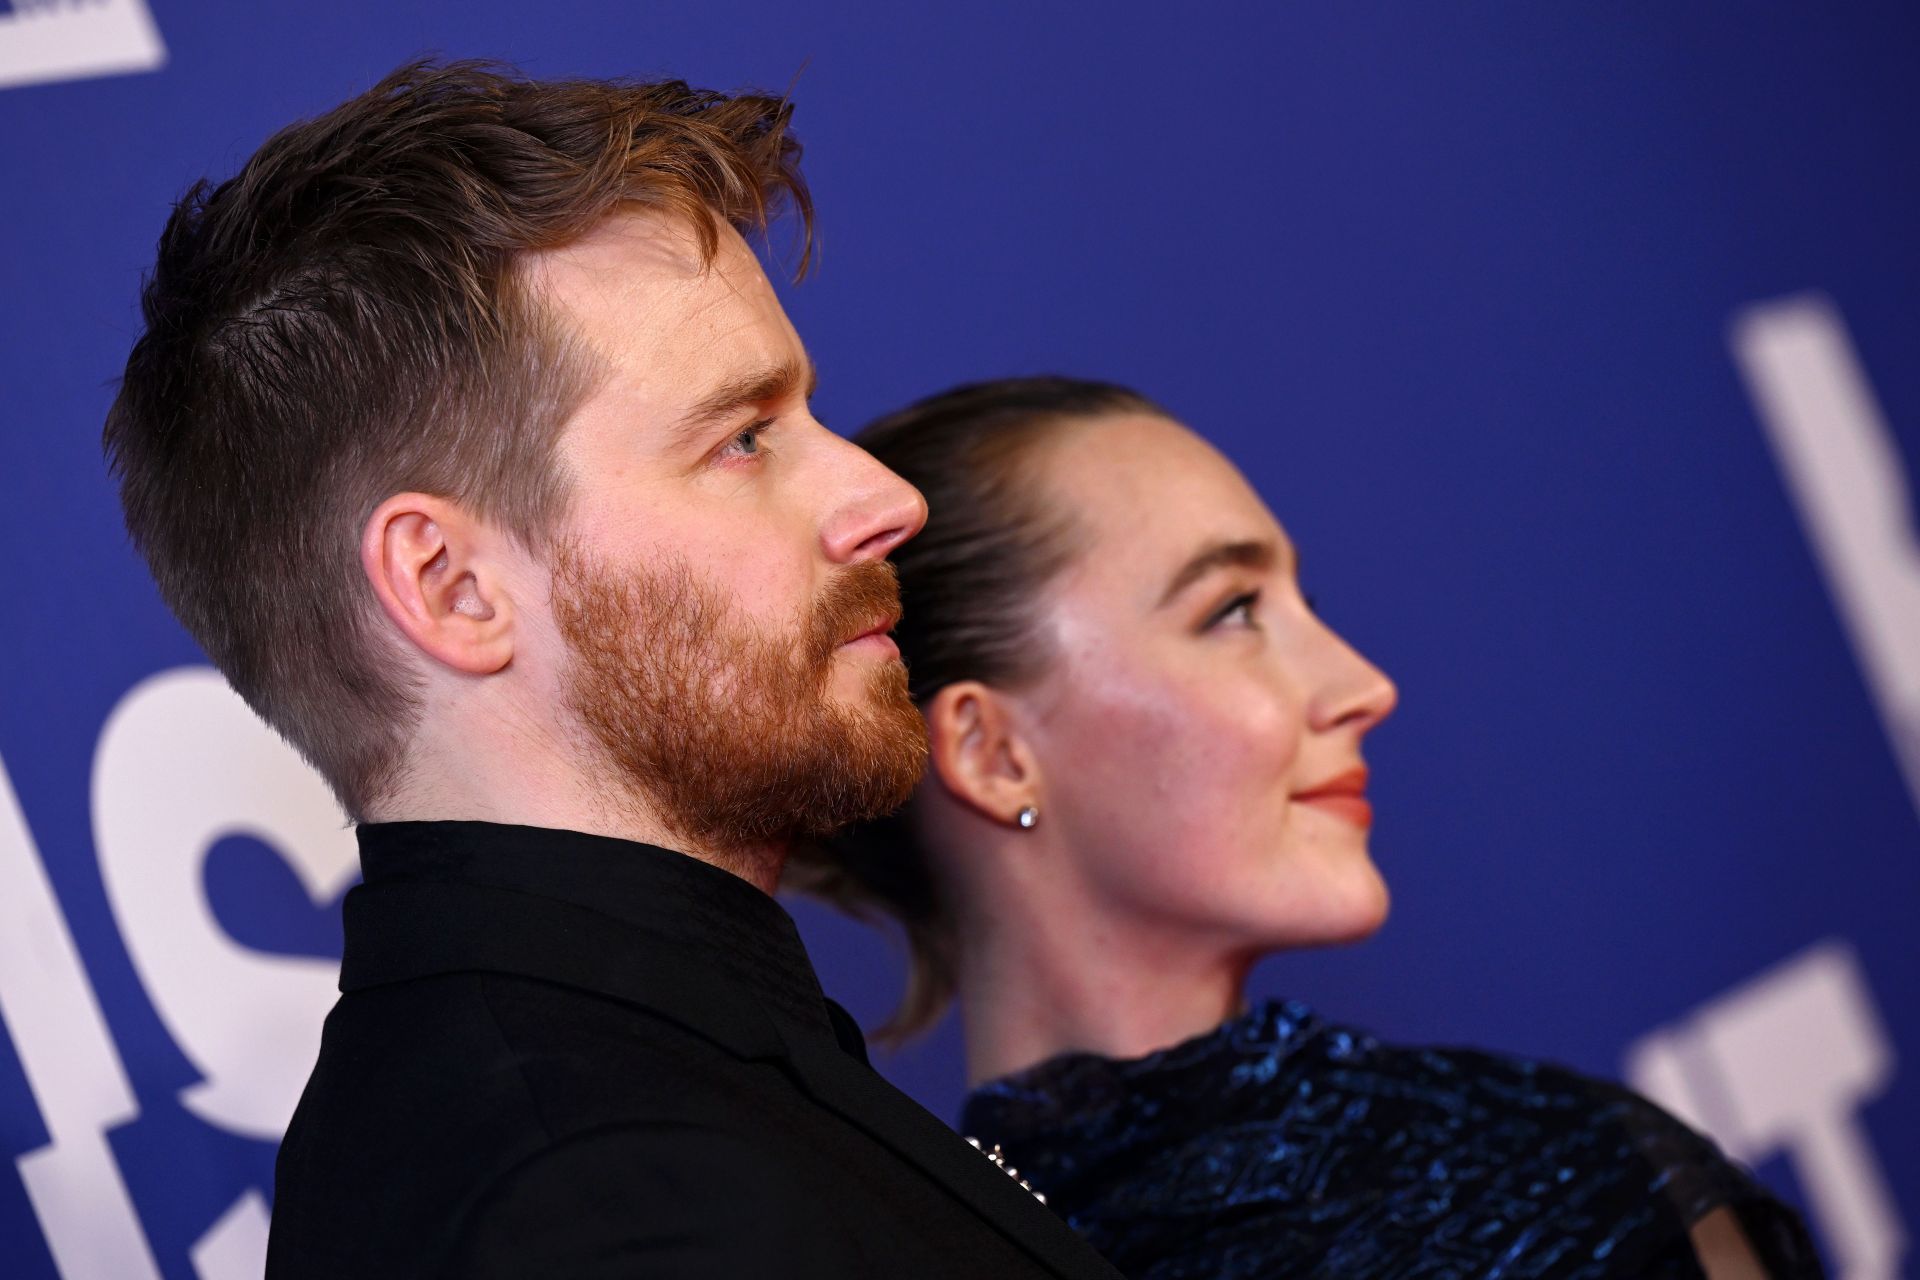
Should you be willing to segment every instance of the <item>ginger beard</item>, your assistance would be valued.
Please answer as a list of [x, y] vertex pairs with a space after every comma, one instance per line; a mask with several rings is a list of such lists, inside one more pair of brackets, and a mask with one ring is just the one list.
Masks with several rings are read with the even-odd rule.
[[856, 704], [837, 699], [829, 688], [836, 649], [882, 616], [898, 616], [899, 592], [892, 564], [866, 560], [842, 570], [798, 625], [774, 633], [745, 618], [684, 565], [621, 572], [604, 567], [576, 546], [562, 546], [554, 556], [553, 603], [556, 624], [571, 653], [564, 696], [618, 785], [644, 804], [676, 835], [699, 847], [721, 853], [822, 837], [850, 824], [881, 816], [904, 805], [924, 768], [927, 752], [924, 721], [909, 697], [905, 667], [896, 659], [875, 665]]

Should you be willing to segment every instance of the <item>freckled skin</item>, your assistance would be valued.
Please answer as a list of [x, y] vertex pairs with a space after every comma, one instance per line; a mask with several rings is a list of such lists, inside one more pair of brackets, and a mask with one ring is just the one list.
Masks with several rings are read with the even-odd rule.
[[[1370, 856], [1368, 826], [1340, 809], [1298, 797], [1361, 762], [1362, 740], [1396, 705], [1392, 682], [1312, 615], [1285, 554], [1272, 568], [1222, 567], [1162, 605], [1162, 592], [1189, 557], [1210, 543], [1286, 541], [1278, 522], [1235, 468], [1195, 434], [1162, 418], [1129, 414], [1064, 428], [1034, 462], [1047, 509], [1071, 511], [1084, 538], [1076, 562], [1044, 592], [1038, 619], [1054, 658], [1034, 684], [1005, 695], [1018, 732], [1033, 753], [1045, 817], [1033, 833], [1007, 836], [936, 800], [939, 814], [966, 836], [938, 847], [961, 924], [960, 989], [971, 1081], [978, 1084], [1073, 1050], [1129, 1059], [1206, 1031], [1236, 1009], [1247, 966], [1265, 952], [1363, 939], [1382, 924], [1389, 893]], [[1716, 1209], [1691, 1230], [1704, 1272], [1716, 1278], [1760, 1276], [1766, 1271], [1729, 1209]], [[1219, 622], [1222, 607], [1256, 589], [1259, 603]]]
[[[1116, 917], [1211, 939], [1220, 948], [1256, 950], [1347, 941], [1376, 930], [1388, 910], [1386, 888], [1370, 857], [1365, 828], [1291, 796], [1359, 764], [1361, 739], [1394, 705], [1392, 684], [1309, 612], [1286, 555], [1269, 570], [1229, 566], [1201, 578], [1162, 608], [1161, 595], [1186, 558], [1211, 541], [1286, 542], [1277, 520], [1234, 467], [1196, 434], [1156, 416], [1101, 419], [1076, 429], [1047, 452], [1043, 483], [1079, 519], [1088, 539], [1084, 552], [1048, 596], [1043, 618], [1060, 656], [1034, 693], [1036, 748], [1047, 767], [1050, 814], [1073, 833], [1072, 850], [1089, 891]], [[1220, 607], [1251, 589], [1261, 594], [1249, 613], [1206, 625]]]
[[[737, 231], [722, 226], [712, 260], [704, 260], [691, 225], [645, 210], [622, 210], [567, 246], [531, 255], [521, 263], [526, 286], [601, 376], [561, 429], [555, 450], [571, 499], [554, 535], [609, 576], [680, 569], [754, 632], [799, 643], [812, 609], [851, 566], [882, 559], [923, 524], [926, 506], [917, 491], [810, 414], [807, 355], [756, 258]], [[378, 818], [469, 818], [555, 827], [665, 844], [733, 868], [752, 865], [755, 882], [771, 889], [786, 844], [745, 853], [691, 844], [648, 794], [609, 772], [605, 749], [566, 704], [572, 658], [554, 608], [554, 563], [476, 514], [447, 509], [461, 529], [465, 578], [497, 604], [510, 659], [482, 670], [429, 662], [423, 669], [425, 713], [411, 745], [408, 781]], [[889, 643], [869, 641], [835, 649], [825, 696], [854, 712], [876, 711], [875, 674], [899, 659]]]
[[[569, 424], [561, 454], [577, 485], [569, 530], [608, 564], [657, 564], [677, 556], [705, 581], [725, 591], [742, 615], [790, 628], [842, 564], [887, 550], [919, 527], [925, 511], [918, 494], [864, 453], [814, 420], [800, 388], [790, 399], [744, 411], [695, 439], [670, 446], [664, 428], [686, 412], [690, 398], [732, 372], [806, 361], [806, 352], [758, 262], [739, 235], [724, 227], [713, 263], [701, 265], [691, 230], [652, 215], [617, 215], [580, 241], [537, 257], [529, 276], [609, 368], [609, 377]], [[833, 691], [850, 702], [864, 701], [867, 662], [837, 661]], [[753, 453], [726, 453], [740, 429], [764, 417], [773, 421]]]
[[[1156, 415], [1111, 415], [1059, 428], [1028, 462], [1044, 509], [1070, 514], [1077, 541], [1071, 562], [1033, 604], [1044, 663], [1038, 675], [1017, 687], [981, 691], [1004, 717], [1009, 766], [968, 773], [959, 744], [915, 803], [916, 823], [947, 893], [960, 941], [957, 982], [972, 1080], [983, 1081], [1072, 1050], [1135, 1057], [1209, 1030], [1239, 1008], [1246, 971], [1267, 951], [1358, 940], [1378, 928], [1387, 913], [1388, 891], [1369, 854], [1370, 808], [1354, 794], [1332, 801], [1307, 795], [1362, 768], [1361, 741], [1395, 706], [1394, 685], [1314, 616], [1298, 589], [1293, 550], [1278, 522], [1234, 467], [1189, 429]], [[1021, 830], [987, 798], [1009, 785], [1043, 814], [1032, 831]], [[964, 742], [939, 727], [961, 724], [936, 706], [936, 744]]]

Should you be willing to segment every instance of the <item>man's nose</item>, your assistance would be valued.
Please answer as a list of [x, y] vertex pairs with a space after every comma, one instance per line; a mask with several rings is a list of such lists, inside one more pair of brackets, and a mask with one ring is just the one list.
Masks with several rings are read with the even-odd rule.
[[923, 527], [927, 517], [926, 501], [917, 489], [849, 441], [838, 442], [846, 452], [843, 493], [823, 529], [823, 547], [828, 559], [838, 564], [884, 558]]

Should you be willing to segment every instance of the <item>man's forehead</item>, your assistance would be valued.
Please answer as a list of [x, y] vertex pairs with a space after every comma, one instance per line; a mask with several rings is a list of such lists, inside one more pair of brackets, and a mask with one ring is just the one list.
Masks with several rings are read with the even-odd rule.
[[683, 217], [641, 207], [625, 207], [602, 219], [583, 234], [559, 246], [527, 254], [530, 271], [552, 286], [588, 284], [635, 273], [690, 278], [700, 273], [703, 267], [699, 232]]
[[732, 227], [720, 226], [717, 249], [711, 260], [704, 259], [696, 230], [683, 219], [641, 209], [612, 216], [573, 243], [528, 257], [527, 279], [544, 304], [555, 309], [575, 333], [615, 368], [647, 382], [664, 373], [678, 380], [694, 372], [686, 363], [772, 361], [788, 355], [794, 342], [780, 305], [756, 257]]
[[737, 302], [757, 309], [773, 302], [773, 293], [760, 264], [737, 231], [724, 223], [716, 224], [717, 245], [710, 261], [703, 253], [698, 229], [681, 217], [639, 208], [614, 214], [568, 244], [528, 254], [522, 266], [527, 281], [549, 301], [583, 319], [608, 318], [626, 319], [637, 313]]

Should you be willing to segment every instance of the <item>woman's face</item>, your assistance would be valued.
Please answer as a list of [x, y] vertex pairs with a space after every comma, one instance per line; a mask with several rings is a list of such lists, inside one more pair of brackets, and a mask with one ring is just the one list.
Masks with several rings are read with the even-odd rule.
[[1161, 417], [1132, 415], [1100, 418], [1065, 430], [1043, 454], [1041, 482], [1048, 497], [1075, 516], [1084, 540], [1074, 563], [1051, 588], [1038, 620], [1055, 647], [1048, 669], [1019, 699], [1040, 770], [1042, 812], [1096, 918], [1110, 928], [1149, 930], [1237, 953], [1353, 940], [1376, 930], [1387, 910], [1387, 891], [1371, 859], [1362, 738], [1396, 703], [1393, 684], [1314, 616], [1300, 592], [1294, 548], [1270, 511], [1235, 468], [1196, 434]]

